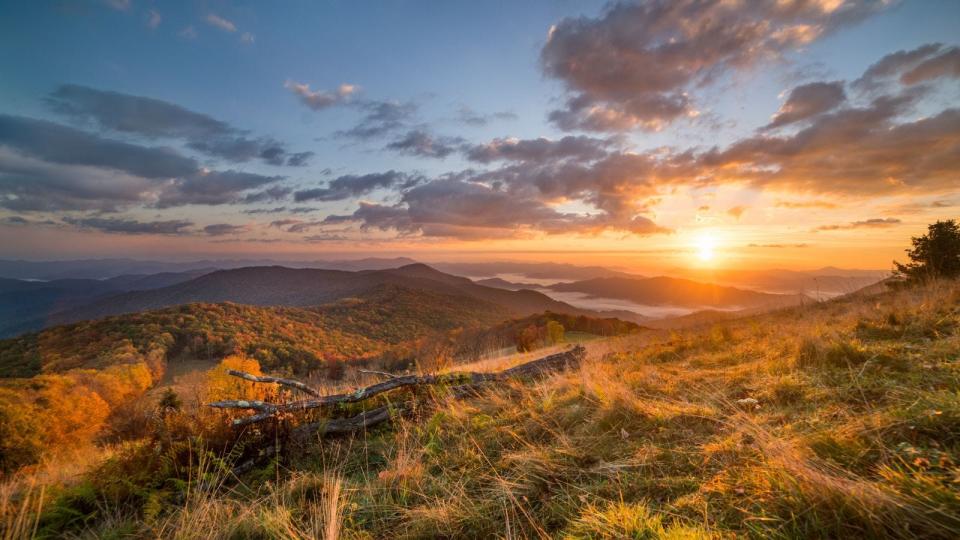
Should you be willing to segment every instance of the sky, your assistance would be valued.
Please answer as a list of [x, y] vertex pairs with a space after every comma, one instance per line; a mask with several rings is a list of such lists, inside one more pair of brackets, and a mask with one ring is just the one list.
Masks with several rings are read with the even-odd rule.
[[783, 0], [778, 2], [686, 0], [609, 3], [584, 1], [291, 1], [280, 2], [107, 0], [28, 2], [0, 2], [0, 257], [45, 260], [114, 256], [159, 259], [235, 258], [316, 259], [406, 255], [422, 260], [537, 260], [601, 264], [642, 271], [679, 267], [810, 269], [826, 265], [885, 270], [933, 220], [957, 218], [960, 195], [960, 1]]

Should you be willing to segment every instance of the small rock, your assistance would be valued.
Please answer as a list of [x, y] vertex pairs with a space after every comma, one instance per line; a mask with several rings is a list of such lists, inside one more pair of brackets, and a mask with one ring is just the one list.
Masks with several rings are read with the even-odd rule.
[[629, 437], [629, 433], [623, 428], [621, 428], [620, 433], [621, 437], [625, 440], [627, 440]]

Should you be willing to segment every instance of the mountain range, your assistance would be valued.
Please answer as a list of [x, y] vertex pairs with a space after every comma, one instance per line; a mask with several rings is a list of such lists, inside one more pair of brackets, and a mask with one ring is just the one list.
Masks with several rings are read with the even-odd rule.
[[654, 306], [668, 305], [695, 308], [731, 308], [742, 309], [764, 307], [768, 308], [783, 307], [800, 304], [811, 299], [803, 295], [790, 295], [766, 293], [707, 283], [701, 283], [686, 279], [660, 276], [652, 278], [631, 278], [619, 277], [597, 278], [581, 281], [551, 285], [549, 289], [561, 292], [576, 292], [595, 297], [627, 300], [641, 305]]
[[392, 269], [352, 271], [272, 266], [148, 276], [125, 276], [104, 280], [58, 280], [47, 282], [0, 280], [0, 300], [4, 306], [0, 313], [0, 335], [12, 335], [55, 325], [192, 303], [215, 303], [228, 302], [258, 306], [312, 307], [366, 294], [376, 288], [388, 285], [466, 298], [465, 304], [481, 302], [497, 307], [504, 318], [524, 316], [545, 311], [573, 315], [618, 317], [635, 321], [643, 318], [629, 312], [601, 312], [577, 308], [533, 290], [508, 290], [483, 286], [465, 278], [444, 273], [423, 264], [416, 263]]
[[51, 323], [50, 315], [77, 308], [105, 298], [128, 291], [147, 290], [169, 286], [196, 278], [210, 271], [208, 269], [176, 273], [170, 272], [147, 275], [124, 275], [104, 280], [76, 278], [47, 281], [32, 281], [17, 279], [0, 278], [0, 337], [43, 328]]
[[[826, 268], [808, 272], [767, 270], [761, 271], [700, 273], [712, 283], [665, 276], [649, 278], [596, 266], [579, 266], [557, 263], [438, 263], [445, 271], [403, 258], [371, 258], [355, 260], [307, 261], [292, 262], [290, 266], [246, 264], [259, 262], [244, 260], [213, 260], [168, 263], [117, 259], [48, 262], [0, 261], [0, 298], [0, 338], [54, 325], [197, 302], [229, 302], [259, 306], [311, 307], [362, 295], [379, 286], [390, 285], [484, 301], [496, 306], [505, 317], [519, 317], [550, 311], [561, 314], [612, 317], [643, 324], [651, 320], [650, 313], [637, 313], [624, 302], [647, 306], [683, 307], [689, 310], [756, 311], [809, 302], [815, 291], [798, 285], [810, 282], [827, 289], [857, 290], [878, 280], [878, 272]], [[773, 294], [771, 290], [789, 291], [796, 287], [808, 294]], [[576, 299], [614, 299], [622, 303], [593, 303]], [[472, 280], [461, 275], [507, 276]], [[674, 322], [683, 325], [703, 318], [687, 317]], [[163, 270], [155, 273], [128, 273], [137, 270]], [[741, 286], [728, 286], [732, 282], [746, 282]], [[673, 317], [662, 314], [655, 318]]]

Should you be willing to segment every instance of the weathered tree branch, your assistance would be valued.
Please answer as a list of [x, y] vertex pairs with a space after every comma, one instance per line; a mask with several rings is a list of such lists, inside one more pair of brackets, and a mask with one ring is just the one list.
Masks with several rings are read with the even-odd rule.
[[359, 370], [358, 369], [359, 373], [368, 374], [379, 375], [390, 379], [398, 377], [398, 375], [392, 374], [387, 372], [372, 370]]
[[267, 376], [259, 376], [231, 369], [227, 374], [234, 376], [253, 382], [260, 383], [272, 383], [293, 388], [318, 398], [321, 394], [300, 381]]
[[[501, 372], [486, 373], [466, 372], [442, 374], [398, 376], [358, 390], [352, 393], [320, 396], [318, 392], [297, 381], [258, 376], [231, 370], [229, 374], [255, 382], [265, 382], [283, 384], [300, 389], [317, 397], [287, 403], [275, 404], [262, 401], [232, 400], [213, 402], [208, 406], [224, 409], [243, 409], [257, 411], [257, 414], [234, 420], [234, 425], [245, 425], [264, 421], [279, 413], [294, 412], [325, 408], [341, 404], [357, 403], [389, 391], [406, 387], [445, 384], [453, 385], [454, 395], [462, 395], [474, 390], [482, 383], [509, 379], [539, 376], [578, 365], [585, 355], [585, 349], [579, 345], [571, 349], [519, 365]], [[342, 433], [365, 428], [388, 419], [390, 414], [378, 408], [351, 418], [327, 420], [320, 425], [314, 425], [315, 429], [323, 429], [325, 433]]]
[[[301, 439], [311, 435], [321, 436], [337, 434], [346, 434], [364, 430], [385, 422], [391, 418], [391, 406], [382, 406], [359, 414], [352, 417], [340, 419], [327, 419], [322, 421], [305, 424], [296, 427], [292, 432], [293, 437]], [[394, 412], [400, 412], [406, 408], [402, 405], [392, 407]]]

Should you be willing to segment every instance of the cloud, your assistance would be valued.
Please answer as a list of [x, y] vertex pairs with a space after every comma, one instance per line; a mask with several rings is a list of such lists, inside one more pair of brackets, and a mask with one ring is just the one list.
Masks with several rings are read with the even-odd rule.
[[51, 163], [15, 152], [0, 145], [0, 207], [18, 211], [100, 210], [105, 211], [116, 211], [118, 207], [140, 203], [146, 199], [146, 194], [157, 192], [163, 185], [158, 181], [135, 176], [121, 171], [109, 170], [86, 166], [66, 165]]
[[543, 72], [564, 84], [570, 96], [564, 108], [551, 112], [549, 119], [564, 130], [619, 131], [637, 128], [656, 130], [682, 117], [697, 114], [689, 92], [712, 82], [727, 72], [747, 69], [808, 44], [838, 27], [862, 19], [883, 5], [879, 2], [855, 0], [831, 2], [800, 1], [786, 2], [732, 2], [720, 0], [653, 0], [637, 4], [620, 2], [609, 5], [599, 18], [580, 17], [563, 19], [551, 28], [540, 56]]
[[727, 214], [735, 218], [735, 219], [739, 220], [742, 215], [748, 208], [744, 206], [735, 206], [727, 209]]
[[209, 240], [209, 243], [219, 244], [238, 243], [255, 243], [270, 244], [282, 242], [282, 239], [272, 238], [217, 238], [219, 239]]
[[99, 128], [151, 138], [162, 138], [183, 140], [192, 150], [234, 162], [245, 162], [255, 158], [272, 165], [302, 165], [312, 153], [289, 154], [282, 143], [266, 137], [250, 138], [249, 132], [235, 128], [227, 123], [169, 102], [147, 97], [102, 90], [76, 85], [62, 85], [47, 98], [47, 102], [53, 111], [80, 123], [91, 123]]
[[319, 210], [318, 208], [310, 207], [297, 207], [289, 208], [285, 206], [278, 207], [263, 209], [250, 209], [242, 210], [241, 213], [253, 215], [260, 214], [274, 214], [287, 212], [293, 214], [300, 214], [313, 212]]
[[442, 159], [457, 151], [464, 141], [461, 137], [435, 137], [423, 130], [411, 130], [400, 138], [388, 144], [385, 148], [411, 155]]
[[248, 204], [277, 201], [285, 198], [293, 192], [292, 188], [281, 186], [274, 186], [261, 191], [250, 193], [243, 197], [242, 203]]
[[147, 147], [105, 138], [55, 123], [16, 116], [0, 115], [0, 206], [22, 210], [63, 210], [96, 209], [113, 212], [119, 207], [140, 203], [165, 207], [186, 204], [222, 204], [239, 202], [241, 192], [281, 180], [283, 176], [267, 176], [230, 170], [220, 171], [201, 168], [197, 162], [165, 147]]
[[210, 13], [206, 16], [205, 21], [212, 26], [228, 32], [236, 32], [238, 27], [232, 22], [213, 13]]
[[826, 201], [819, 200], [799, 201], [780, 200], [776, 202], [774, 206], [783, 208], [794, 209], [821, 208], [831, 209], [837, 207], [837, 204]]
[[345, 84], [341, 84], [336, 91], [322, 91], [324, 90], [311, 91], [309, 84], [301, 83], [291, 80], [287, 80], [283, 86], [289, 90], [298, 97], [302, 103], [313, 110], [317, 111], [347, 102], [355, 93], [359, 89], [355, 85]]
[[955, 79], [960, 78], [960, 47], [953, 47], [936, 56], [928, 59], [904, 73], [901, 77], [901, 82], [906, 85], [913, 85], [940, 78], [951, 78]]
[[20, 216], [8, 216], [0, 219], [0, 223], [10, 226], [57, 226], [57, 223], [49, 219], [41, 220], [33, 220]]
[[409, 127], [418, 109], [418, 105], [412, 101], [402, 102], [390, 100], [362, 100], [352, 99], [359, 89], [356, 85], [343, 84], [335, 91], [311, 90], [308, 84], [287, 80], [284, 86], [297, 96], [304, 105], [317, 112], [336, 106], [350, 106], [360, 111], [362, 116], [358, 123], [350, 129], [336, 131], [335, 136], [342, 138], [349, 138], [364, 141], [379, 138]]
[[287, 166], [296, 167], [300, 167], [308, 165], [310, 160], [315, 156], [315, 153], [311, 151], [307, 151], [303, 152], [294, 153], [289, 155], [286, 164]]
[[805, 248], [810, 246], [806, 243], [796, 243], [790, 244], [774, 243], [762, 244], [752, 243], [747, 245], [748, 248]]
[[248, 44], [252, 44], [255, 43], [255, 35], [249, 32], [244, 32], [241, 36], [241, 42]]
[[344, 236], [338, 234], [322, 233], [323, 234], [312, 235], [303, 237], [304, 241], [314, 243], [331, 242], [335, 242], [349, 240]]
[[67, 84], [59, 86], [46, 100], [53, 111], [80, 121], [91, 121], [101, 128], [151, 137], [181, 138], [190, 140], [234, 134], [235, 130], [228, 124], [201, 113], [194, 112], [175, 104], [152, 98], [96, 89], [80, 85]]
[[514, 196], [534, 198], [548, 202], [580, 201], [592, 206], [604, 215], [611, 225], [628, 223], [633, 217], [646, 211], [647, 202], [672, 186], [697, 184], [702, 171], [693, 153], [667, 154], [653, 151], [649, 153], [635, 153], [613, 152], [598, 160], [588, 163], [566, 160], [528, 161], [508, 165], [499, 169], [473, 174], [471, 180], [492, 185], [503, 184]]
[[152, 29], [156, 29], [161, 23], [163, 19], [160, 13], [156, 9], [151, 9], [148, 13], [147, 22], [147, 26]]
[[937, 43], [923, 44], [913, 50], [902, 50], [886, 55], [867, 69], [862, 76], [853, 83], [854, 88], [863, 91], [875, 91], [891, 80], [896, 79], [904, 85], [913, 85], [943, 77], [960, 78], [960, 48], [956, 47], [945, 48], [943, 44]]
[[7, 224], [20, 225], [26, 225], [30, 223], [30, 221], [20, 216], [9, 216], [4, 218], [3, 217], [3, 222]]
[[771, 123], [762, 129], [773, 129], [808, 119], [833, 109], [842, 104], [846, 99], [843, 82], [838, 80], [833, 82], [816, 82], [802, 85], [795, 88], [791, 91], [786, 101], [772, 119]]
[[[482, 171], [465, 170], [406, 187], [387, 185], [400, 196], [397, 204], [362, 202], [353, 214], [327, 216], [323, 224], [357, 222], [365, 230], [395, 230], [401, 235], [444, 236], [466, 239], [545, 233], [593, 234], [602, 231], [620, 231], [644, 234], [670, 232], [648, 218], [649, 209], [663, 196], [681, 189], [728, 184], [802, 194], [804, 199], [777, 201], [777, 208], [834, 208], [836, 203], [808, 197], [819, 193], [860, 199], [897, 194], [938, 194], [954, 189], [960, 164], [960, 109], [949, 109], [916, 118], [915, 107], [926, 94], [924, 88], [904, 88], [895, 94], [873, 96], [871, 101], [850, 102], [842, 97], [843, 82], [804, 85], [813, 91], [791, 93], [777, 121], [781, 125], [803, 121], [803, 127], [787, 135], [761, 131], [720, 148], [679, 150], [664, 147], [636, 153], [617, 148], [617, 140], [571, 137], [555, 141], [544, 139], [496, 139], [487, 144], [461, 146], [464, 156], [480, 163], [499, 163], [499, 167]], [[883, 222], [870, 220], [840, 226], [852, 228], [892, 226], [890, 217]], [[560, 212], [572, 202], [590, 209], [579, 213]], [[744, 208], [733, 207], [727, 214], [737, 217]]]
[[195, 28], [191, 24], [181, 30], [178, 34], [182, 39], [189, 40], [197, 39], [198, 33]]
[[956, 187], [956, 172], [960, 167], [960, 109], [949, 109], [912, 121], [899, 121], [916, 102], [916, 94], [908, 93], [896, 96], [881, 96], [867, 106], [842, 109], [819, 116], [808, 127], [788, 136], [759, 135], [740, 140], [724, 150], [710, 150], [696, 159], [712, 182], [749, 182], [756, 185], [786, 188], [799, 192], [835, 193], [863, 197], [900, 192], [937, 192]]
[[296, 222], [286, 225], [285, 231], [291, 233], [300, 233], [328, 225], [329, 224], [319, 220], [312, 221], [292, 220]]
[[418, 229], [410, 220], [407, 209], [400, 205], [388, 206], [376, 203], [361, 201], [358, 208], [352, 215], [329, 215], [322, 221], [323, 225], [341, 224], [348, 222], [362, 222], [361, 228], [365, 230], [376, 228], [386, 231], [391, 229], [410, 234]]
[[175, 180], [168, 188], [161, 192], [155, 205], [159, 208], [165, 208], [192, 204], [203, 205], [218, 205], [242, 202], [241, 193], [248, 190], [258, 188], [270, 183], [276, 182], [285, 178], [281, 176], [273, 176], [269, 177], [257, 174], [231, 170], [219, 171], [201, 170], [196, 174]]
[[203, 228], [204, 233], [209, 236], [219, 236], [237, 234], [248, 231], [248, 227], [243, 225], [235, 225], [224, 223], [220, 223], [218, 224], [214, 224], [208, 225]]
[[269, 227], [281, 228], [296, 224], [303, 223], [303, 220], [296, 219], [292, 219], [288, 218], [289, 219], [284, 219], [272, 221], [269, 225]]
[[376, 189], [405, 185], [418, 181], [418, 177], [392, 170], [382, 173], [374, 173], [363, 175], [347, 175], [341, 176], [329, 182], [326, 187], [298, 191], [294, 193], [294, 201], [301, 202], [312, 200], [327, 201], [338, 201], [367, 194]]
[[64, 217], [63, 221], [82, 229], [92, 229], [107, 233], [128, 234], [134, 235], [145, 234], [179, 235], [184, 234], [185, 230], [193, 226], [193, 222], [182, 220], [171, 220], [142, 222], [134, 219], [89, 217], [85, 218], [78, 218]]
[[45, 161], [62, 164], [81, 165], [110, 168], [146, 178], [168, 178], [189, 174], [197, 169], [196, 161], [181, 155], [172, 149], [164, 147], [148, 147], [107, 139], [72, 128], [51, 122], [23, 117], [0, 114], [0, 145], [4, 145]]
[[121, 11], [128, 11], [131, 6], [131, 0], [103, 0], [104, 4], [116, 10]]
[[851, 222], [846, 224], [832, 225], [828, 225], [817, 227], [813, 232], [820, 231], [843, 230], [867, 228], [886, 228], [895, 226], [902, 223], [900, 219], [892, 218], [873, 218], [867, 220]]
[[668, 232], [641, 215], [615, 216], [605, 213], [590, 215], [560, 212], [533, 196], [523, 196], [500, 187], [454, 179], [438, 179], [412, 188], [403, 193], [401, 203], [391, 206], [363, 201], [352, 215], [331, 215], [322, 221], [326, 225], [359, 221], [362, 230], [394, 230], [403, 235], [419, 234], [429, 237], [451, 237], [463, 240], [512, 237], [527, 231], [551, 234], [570, 233], [595, 234], [608, 229], [620, 230], [642, 235]]
[[467, 147], [464, 152], [467, 159], [482, 163], [488, 163], [499, 160], [542, 162], [549, 160], [558, 160], [570, 158], [581, 161], [590, 161], [604, 157], [612, 143], [609, 139], [601, 139], [584, 136], [566, 136], [558, 140], [552, 140], [544, 138], [530, 139], [507, 139], [499, 138], [485, 144]]
[[457, 121], [468, 126], [479, 127], [485, 126], [495, 120], [515, 120], [519, 117], [514, 113], [509, 111], [503, 111], [486, 114], [479, 113], [468, 107], [464, 106], [458, 109], [457, 116]]
[[368, 140], [382, 137], [404, 128], [408, 126], [418, 110], [418, 106], [412, 102], [382, 101], [364, 101], [353, 104], [363, 112], [363, 117], [355, 126], [347, 130], [342, 130], [335, 133], [338, 137], [362, 140]]

